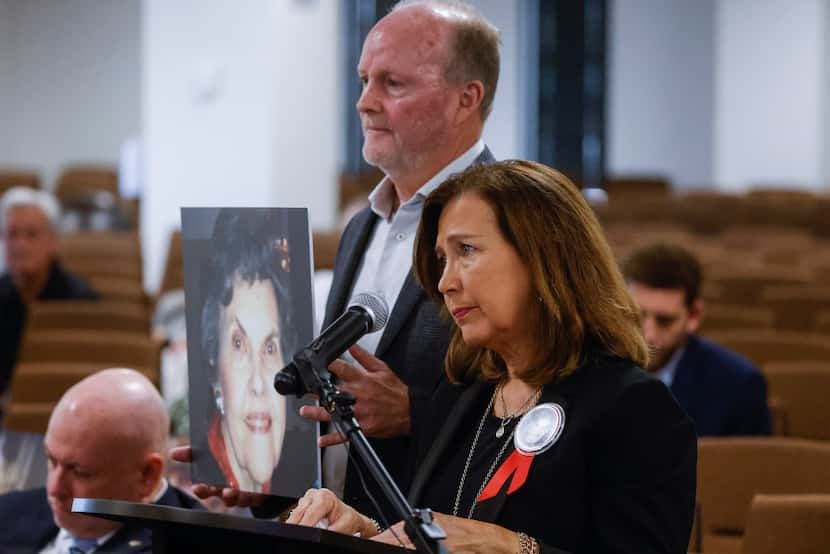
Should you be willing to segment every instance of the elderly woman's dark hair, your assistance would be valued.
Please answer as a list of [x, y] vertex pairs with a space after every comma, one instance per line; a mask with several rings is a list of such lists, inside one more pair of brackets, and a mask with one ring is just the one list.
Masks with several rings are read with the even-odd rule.
[[[437, 287], [444, 269], [435, 252], [440, 215], [446, 206], [462, 194], [474, 194], [487, 203], [494, 212], [502, 235], [515, 249], [528, 268], [534, 293], [541, 301], [531, 306], [527, 316], [535, 320], [536, 342], [541, 348], [527, 370], [518, 377], [530, 384], [540, 386], [568, 376], [592, 356], [600, 352], [621, 357], [643, 366], [648, 362], [648, 348], [640, 330], [638, 310], [630, 295], [597, 219], [577, 188], [562, 174], [541, 164], [527, 161], [507, 161], [489, 165], [475, 166], [447, 180], [426, 198], [416, 240], [413, 265], [417, 278], [434, 301], [443, 304], [443, 298]], [[451, 382], [463, 382], [479, 377], [491, 381], [502, 379], [507, 371], [504, 362], [496, 353], [483, 348], [467, 346], [456, 326], [446, 358], [446, 369]], [[443, 316], [450, 317], [444, 307]]]
[[286, 360], [293, 356], [296, 345], [296, 334], [291, 324], [291, 309], [289, 292], [289, 263], [287, 239], [280, 233], [281, 225], [277, 215], [273, 210], [261, 209], [221, 209], [217, 217], [211, 239], [210, 254], [201, 276], [205, 300], [201, 315], [201, 345], [208, 367], [207, 377], [210, 384], [218, 382], [217, 368], [220, 310], [230, 304], [233, 298], [234, 285], [237, 280], [250, 284], [259, 281], [267, 281], [272, 284], [278, 308], [281, 352]]

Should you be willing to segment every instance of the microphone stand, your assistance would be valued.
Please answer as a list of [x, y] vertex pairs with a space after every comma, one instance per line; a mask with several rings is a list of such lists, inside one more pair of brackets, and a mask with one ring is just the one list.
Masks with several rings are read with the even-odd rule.
[[412, 508], [372, 448], [354, 415], [352, 407], [355, 403], [354, 396], [339, 390], [333, 382], [324, 357], [317, 352], [312, 345], [296, 355], [293, 362], [306, 391], [317, 395], [321, 406], [325, 408], [343, 431], [352, 447], [380, 487], [397, 514], [405, 523], [405, 530], [418, 552], [433, 554], [448, 554], [443, 542], [447, 535], [433, 519], [431, 510]]

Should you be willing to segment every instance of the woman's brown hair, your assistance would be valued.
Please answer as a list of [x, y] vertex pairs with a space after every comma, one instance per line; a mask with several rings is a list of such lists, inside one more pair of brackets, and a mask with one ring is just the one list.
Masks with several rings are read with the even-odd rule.
[[[433, 300], [443, 305], [443, 297], [437, 288], [444, 269], [434, 250], [442, 211], [454, 199], [463, 194], [474, 194], [486, 202], [494, 212], [503, 236], [515, 249], [528, 268], [535, 293], [541, 300], [536, 320], [537, 343], [540, 347], [535, 360], [519, 377], [529, 384], [539, 386], [561, 379], [576, 370], [592, 352], [599, 351], [624, 358], [644, 367], [648, 360], [648, 348], [640, 330], [638, 310], [630, 296], [600, 225], [578, 189], [562, 174], [544, 165], [528, 161], [506, 161], [489, 165], [475, 166], [447, 180], [426, 198], [415, 244], [413, 266], [419, 282]], [[484, 348], [467, 346], [456, 326], [445, 361], [446, 370], [452, 382], [464, 382], [479, 377], [489, 381], [502, 379], [507, 369], [498, 354]], [[450, 318], [444, 306], [443, 316]]]

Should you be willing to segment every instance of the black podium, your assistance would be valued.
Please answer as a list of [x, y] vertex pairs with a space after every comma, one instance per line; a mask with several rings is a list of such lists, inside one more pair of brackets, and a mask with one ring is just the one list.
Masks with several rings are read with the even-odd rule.
[[151, 529], [153, 536], [153, 550], [155, 554], [203, 553], [232, 554], [238, 552], [252, 553], [298, 553], [309, 554], [326, 553], [400, 554], [408, 550], [321, 529], [285, 524], [273, 521], [149, 504], [93, 499], [74, 499], [72, 507], [73, 512], [100, 517]]

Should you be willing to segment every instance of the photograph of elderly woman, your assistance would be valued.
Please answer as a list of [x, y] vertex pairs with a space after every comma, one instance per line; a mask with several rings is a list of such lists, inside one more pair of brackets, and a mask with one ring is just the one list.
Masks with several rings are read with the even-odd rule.
[[313, 316], [310, 249], [307, 210], [297, 208], [183, 208], [182, 215], [188, 350], [190, 432], [193, 448], [192, 481], [285, 497], [296, 497], [319, 482], [320, 471], [317, 424], [299, 417], [299, 407], [313, 404], [313, 400], [279, 396], [273, 388], [274, 375], [290, 361], [297, 350], [313, 338]]

